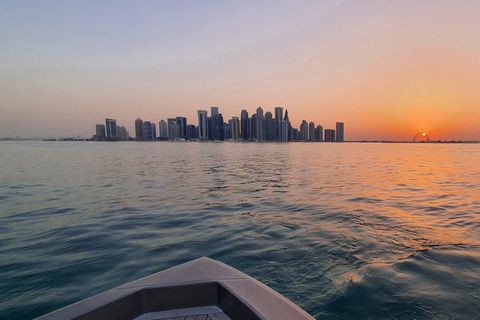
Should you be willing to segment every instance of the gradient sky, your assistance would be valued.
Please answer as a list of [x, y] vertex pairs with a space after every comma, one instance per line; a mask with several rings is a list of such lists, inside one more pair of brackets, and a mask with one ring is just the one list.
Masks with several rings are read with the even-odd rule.
[[280, 105], [287, 109], [293, 126], [298, 128], [302, 120], [312, 121], [326, 128], [334, 128], [336, 120], [345, 122], [346, 140], [411, 140], [416, 133], [425, 131], [435, 140], [480, 140], [480, 1], [277, 1], [21, 1], [0, 0], [0, 136], [41, 137], [75, 136], [90, 137], [95, 133], [95, 125], [108, 117], [114, 118], [133, 135], [135, 118], [157, 122], [168, 117], [186, 116], [188, 123], [197, 124], [196, 110], [218, 106], [225, 119], [240, 115], [241, 108], [252, 114], [259, 105], [267, 112]]

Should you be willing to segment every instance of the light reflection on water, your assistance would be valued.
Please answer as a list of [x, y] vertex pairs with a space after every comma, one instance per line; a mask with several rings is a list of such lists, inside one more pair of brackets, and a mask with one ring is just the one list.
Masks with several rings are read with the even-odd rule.
[[28, 319], [124, 283], [204, 255], [227, 263], [271, 286], [317, 318], [340, 319], [364, 318], [387, 319], [419, 318], [474, 319], [480, 312], [480, 169], [476, 164], [480, 156], [480, 145], [438, 144], [218, 143], [142, 143], [0, 142], [0, 278], [0, 308], [6, 317]]

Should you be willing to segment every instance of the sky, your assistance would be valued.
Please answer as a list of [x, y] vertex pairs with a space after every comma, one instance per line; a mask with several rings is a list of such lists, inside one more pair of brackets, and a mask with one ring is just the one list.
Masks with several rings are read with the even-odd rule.
[[106, 118], [114, 118], [134, 136], [134, 121], [138, 118], [157, 123], [170, 117], [185, 116], [189, 124], [197, 124], [197, 110], [217, 106], [226, 120], [246, 109], [251, 116], [259, 106], [273, 113], [276, 106], [287, 109], [293, 126], [298, 128], [303, 119], [333, 130], [336, 122], [345, 122], [345, 140], [412, 140], [417, 132], [427, 132], [432, 140], [480, 140], [480, 1], [379, 0], [353, 1], [249, 1], [122, 1], [46, 1], [0, 0], [0, 137], [92, 137], [97, 123], [104, 123]]

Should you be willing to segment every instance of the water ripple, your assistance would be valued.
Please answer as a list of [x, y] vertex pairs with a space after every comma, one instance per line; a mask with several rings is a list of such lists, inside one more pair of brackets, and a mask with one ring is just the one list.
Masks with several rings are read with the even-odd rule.
[[0, 178], [0, 318], [29, 319], [124, 283], [204, 255], [223, 261], [269, 285], [319, 319], [476, 319], [480, 311], [480, 202], [478, 198], [480, 168], [476, 167], [480, 154], [478, 145], [409, 144], [209, 143], [156, 143], [13, 143], [0, 143], [1, 170]]

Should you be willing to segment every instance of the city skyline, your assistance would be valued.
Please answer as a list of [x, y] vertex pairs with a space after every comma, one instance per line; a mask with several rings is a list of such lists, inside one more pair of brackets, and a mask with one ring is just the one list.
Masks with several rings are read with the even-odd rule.
[[0, 51], [0, 137], [27, 137], [89, 136], [98, 119], [113, 117], [131, 133], [135, 130], [131, 118], [167, 119], [173, 112], [189, 119], [196, 119], [196, 110], [218, 106], [226, 116], [242, 117], [238, 110], [252, 110], [260, 105], [275, 117], [275, 106], [291, 110], [290, 121], [296, 126], [306, 119], [315, 123], [334, 124], [339, 119], [348, 124], [349, 140], [378, 140], [409, 141], [417, 132], [427, 132], [432, 140], [480, 140], [480, 96], [477, 91], [480, 74], [480, 44], [477, 40], [480, 33], [480, 1], [407, 0], [350, 2], [333, 0], [292, 2], [252, 1], [147, 1], [140, 4], [135, 2], [91, 1], [57, 3], [20, 0], [0, 3], [2, 47]]
[[283, 107], [274, 107], [275, 116], [269, 111], [264, 112], [260, 105], [250, 117], [246, 109], [241, 109], [241, 117], [233, 116], [229, 119], [223, 116], [218, 107], [210, 107], [210, 117], [207, 110], [197, 110], [197, 125], [188, 123], [186, 117], [178, 116], [158, 121], [158, 136], [156, 132], [156, 122], [148, 120], [143, 121], [139, 116], [134, 122], [135, 136], [131, 136], [124, 126], [118, 126], [115, 119], [105, 118], [105, 124], [96, 124], [92, 140], [135, 140], [139, 141], [170, 140], [179, 140], [212, 141], [217, 140], [274, 141], [301, 141], [334, 142], [344, 142], [344, 123], [336, 121], [335, 129], [324, 129], [319, 123], [316, 127], [314, 122], [303, 120], [298, 129], [290, 123], [288, 110], [283, 111]]

